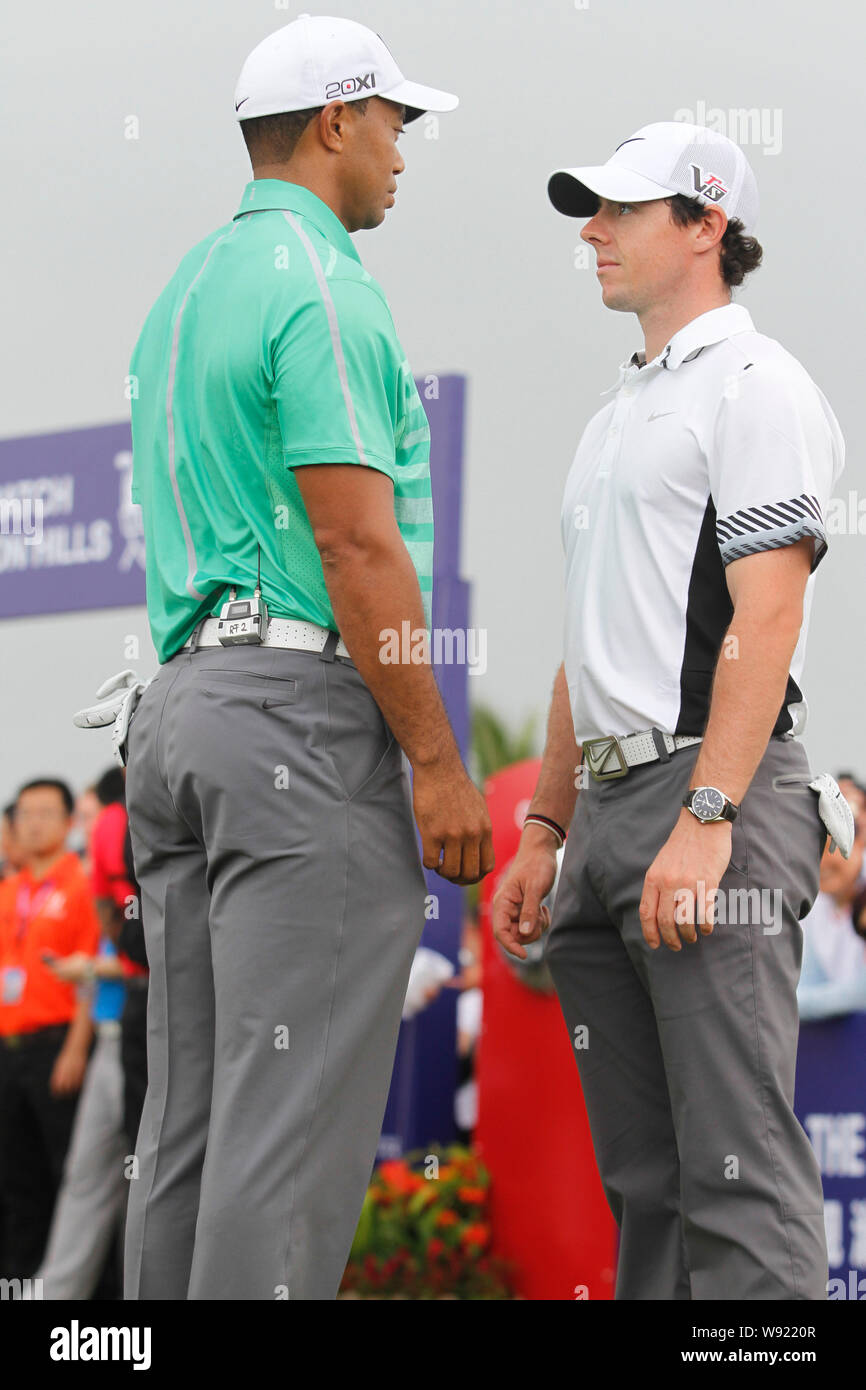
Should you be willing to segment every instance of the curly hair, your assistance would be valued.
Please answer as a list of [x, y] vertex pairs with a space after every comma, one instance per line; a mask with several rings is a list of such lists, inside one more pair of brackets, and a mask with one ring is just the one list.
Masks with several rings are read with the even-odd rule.
[[[252, 162], [287, 162], [293, 155], [298, 142], [307, 126], [325, 107], [320, 107], [250, 118], [241, 122], [241, 131]], [[365, 115], [369, 97], [350, 103], [360, 114]]]
[[[757, 268], [762, 263], [763, 249], [755, 237], [745, 234], [743, 224], [737, 217], [729, 220], [720, 244], [720, 273], [728, 286], [738, 286], [743, 282], [745, 275]], [[708, 207], [698, 199], [678, 194], [664, 200], [670, 208], [673, 220], [679, 227], [702, 220]]]

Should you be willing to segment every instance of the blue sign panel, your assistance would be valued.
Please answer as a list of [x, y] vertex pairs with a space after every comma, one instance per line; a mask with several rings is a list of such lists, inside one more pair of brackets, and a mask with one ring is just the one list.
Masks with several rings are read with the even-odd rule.
[[830, 1274], [828, 1299], [866, 1301], [866, 1013], [860, 1012], [836, 1019], [801, 1024], [796, 1077], [795, 1110], [810, 1139], [818, 1160], [822, 1176]]

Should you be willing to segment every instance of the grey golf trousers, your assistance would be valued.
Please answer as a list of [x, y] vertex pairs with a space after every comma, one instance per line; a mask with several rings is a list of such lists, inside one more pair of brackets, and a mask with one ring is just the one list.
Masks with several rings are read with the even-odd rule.
[[606, 783], [592, 781], [580, 791], [567, 843], [545, 952], [575, 1051], [600, 1177], [620, 1234], [616, 1298], [635, 1300], [823, 1300], [828, 1274], [820, 1172], [810, 1144], [792, 1109], [799, 1022], [795, 995], [802, 957], [802, 919], [816, 897], [825, 834], [805, 752], [796, 738], [772, 737], [732, 828], [732, 851], [713, 932], [676, 952], [645, 944], [638, 912], [646, 872], [677, 821], [701, 745], [688, 747]]
[[125, 1299], [335, 1299], [375, 1159], [410, 966], [423, 928], [425, 887], [402, 752], [355, 665], [329, 654], [260, 647], [209, 648], [179, 653], [161, 667], [133, 714], [128, 737], [127, 799], [150, 973], [147, 1026], [148, 1086], [136, 1147], [137, 1175], [132, 1179], [126, 1223]]

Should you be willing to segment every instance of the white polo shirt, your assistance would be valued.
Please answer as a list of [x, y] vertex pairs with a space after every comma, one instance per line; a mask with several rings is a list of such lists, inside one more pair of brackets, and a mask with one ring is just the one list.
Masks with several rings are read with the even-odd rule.
[[800, 363], [776, 341], [757, 332], [746, 308], [731, 303], [702, 314], [677, 332], [658, 356], [647, 365], [642, 351], [623, 364], [610, 401], [594, 416], [584, 432], [567, 479], [560, 521], [566, 565], [565, 669], [577, 742], [607, 733], [622, 735], [655, 727], [669, 733], [701, 735], [707, 722], [714, 669], [733, 613], [724, 567], [742, 556], [813, 537], [814, 558], [804, 600], [804, 619], [774, 733], [802, 732], [807, 705], [799, 686], [816, 567], [828, 548], [823, 519], [832, 489], [844, 465], [844, 441], [830, 405]]

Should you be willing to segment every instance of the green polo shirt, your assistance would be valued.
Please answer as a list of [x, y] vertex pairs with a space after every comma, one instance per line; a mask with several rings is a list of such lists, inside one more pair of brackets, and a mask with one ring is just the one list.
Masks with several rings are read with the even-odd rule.
[[338, 217], [311, 190], [282, 180], [262, 179], [249, 182], [235, 218], [189, 251], [148, 314], [130, 361], [133, 468], [132, 499], [142, 506], [146, 551], [147, 607], [153, 640], [161, 663], [177, 652], [202, 617], [218, 613], [232, 583], [245, 598], [255, 587], [259, 543], [263, 594], [272, 616], [306, 619], [336, 630], [319, 555], [293, 469], [310, 464], [355, 464], [383, 471], [392, 480], [395, 518], [417, 573], [428, 629], [431, 624], [433, 531], [428, 422], [382, 289], [362, 266], [354, 244]]

